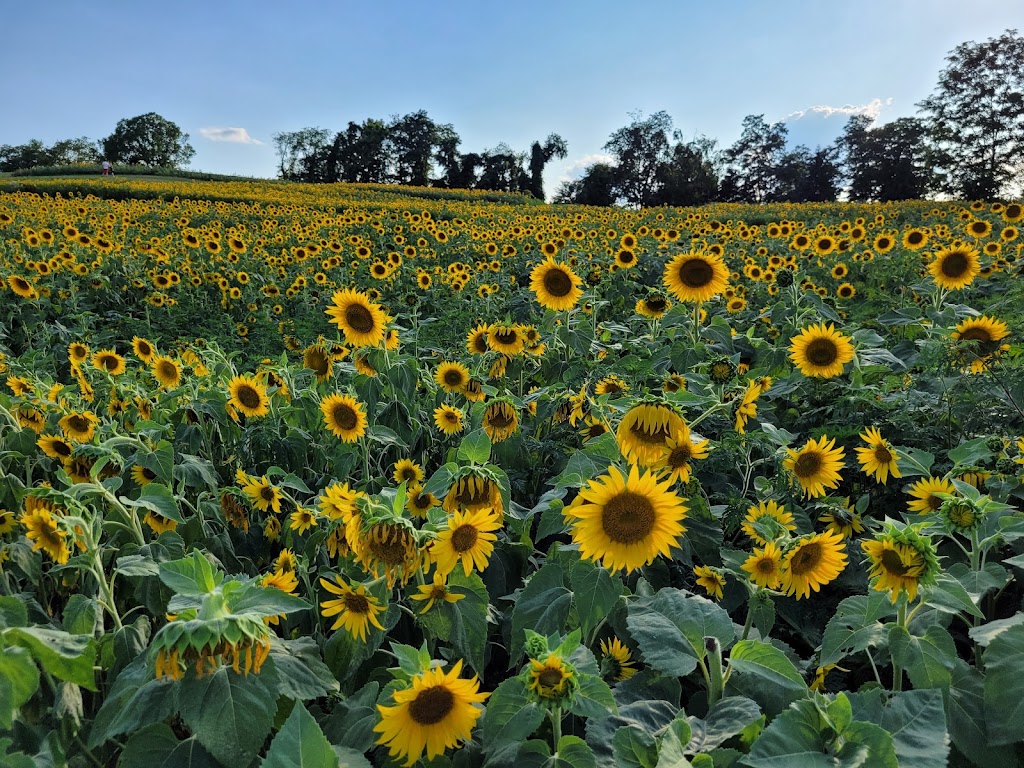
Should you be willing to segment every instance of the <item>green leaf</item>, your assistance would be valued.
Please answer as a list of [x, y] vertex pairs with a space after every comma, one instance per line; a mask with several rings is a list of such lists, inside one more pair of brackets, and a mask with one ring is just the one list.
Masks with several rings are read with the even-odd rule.
[[62, 623], [63, 629], [70, 634], [92, 636], [102, 616], [101, 609], [96, 599], [80, 594], [76, 594], [71, 596], [63, 612]]
[[730, 645], [735, 636], [733, 624], [727, 612], [712, 601], [694, 595], [688, 596], [676, 589], [667, 588], [658, 591], [653, 597], [630, 600], [628, 607], [627, 624], [632, 635], [639, 645], [645, 660], [649, 665], [666, 674], [682, 677], [688, 675], [696, 668], [698, 659], [703, 659], [706, 654], [704, 638], [709, 636], [717, 638], [723, 649]]
[[770, 687], [786, 689], [796, 697], [807, 693], [807, 688], [802, 677], [797, 669], [781, 650], [767, 643], [756, 640], [746, 640], [736, 643], [729, 655], [729, 664], [738, 674], [754, 676]]
[[854, 721], [842, 734], [845, 743], [835, 754], [837, 766], [868, 766], [882, 768], [900, 768], [895, 749], [894, 737], [880, 726], [868, 722]]
[[201, 596], [211, 593], [223, 580], [223, 574], [215, 571], [210, 562], [198, 551], [194, 550], [190, 556], [185, 558], [159, 564], [159, 575], [162, 582], [177, 594], [191, 596]]
[[944, 613], [953, 614], [964, 612], [979, 618], [984, 618], [984, 614], [979, 610], [974, 600], [960, 581], [953, 577], [942, 574], [937, 577], [936, 582], [932, 585], [922, 587], [920, 591], [922, 602]]
[[422, 489], [421, 493], [426, 494], [432, 494], [439, 497], [443, 496], [451, 484], [459, 468], [457, 463], [451, 462], [440, 467], [427, 481]]
[[989, 560], [981, 571], [972, 571], [966, 563], [954, 563], [948, 567], [947, 572], [961, 583], [976, 604], [988, 593], [999, 589], [1009, 581], [1010, 575], [1006, 568]]
[[516, 677], [507, 679], [498, 686], [488, 700], [484, 714], [481, 719], [481, 740], [487, 754], [508, 744], [525, 740], [536, 730], [545, 717], [545, 711], [535, 702], [529, 699], [526, 687], [522, 680]]
[[153, 471], [162, 482], [168, 485], [172, 484], [174, 465], [174, 452], [173, 445], [166, 440], [162, 440], [157, 443], [155, 451], [140, 450], [136, 454], [134, 460], [137, 464]]
[[255, 582], [250, 582], [237, 591], [231, 593], [225, 601], [233, 614], [249, 614], [259, 618], [308, 610], [312, 607], [310, 603], [300, 597], [285, 592], [275, 587], [263, 587]]
[[596, 768], [597, 764], [595, 756], [589, 746], [581, 738], [571, 735], [565, 735], [559, 740], [556, 753], [543, 764], [544, 768]]
[[579, 685], [572, 700], [567, 708], [569, 712], [586, 718], [604, 715], [618, 710], [610, 687], [600, 676], [580, 673], [578, 681]]
[[97, 691], [93, 667], [96, 659], [96, 644], [91, 636], [71, 635], [65, 632], [37, 627], [21, 627], [6, 630], [4, 637], [8, 643], [26, 648], [45, 670], [59, 679], [77, 684], [91, 691]]
[[688, 717], [692, 736], [686, 750], [690, 753], [708, 752], [722, 744], [730, 738], [738, 734], [744, 729], [761, 718], [761, 710], [755, 702], [745, 697], [730, 696], [722, 699], [713, 706], [704, 719]]
[[972, 640], [982, 646], [987, 646], [993, 639], [1012, 627], [1017, 625], [1024, 624], [1024, 612], [1018, 612], [1004, 619], [995, 620], [972, 628], [968, 630], [968, 634]]
[[1024, 625], [1016, 625], [1001, 633], [990, 642], [984, 654], [985, 673], [984, 692], [985, 717], [988, 728], [988, 744], [994, 746], [1010, 744], [1021, 740], [1021, 723], [1024, 719]]
[[619, 713], [603, 717], [594, 717], [588, 720], [586, 727], [586, 741], [593, 750], [599, 766], [603, 768], [618, 768], [618, 763], [612, 746], [615, 733], [623, 726], [633, 726], [642, 733], [654, 733], [665, 727], [675, 718], [679, 711], [678, 704], [660, 700], [642, 700], [619, 706]]
[[457, 453], [457, 458], [461, 461], [477, 464], [485, 464], [489, 461], [491, 453], [491, 442], [484, 429], [477, 429], [467, 434], [460, 443]]
[[949, 746], [942, 692], [938, 690], [923, 690], [907, 691], [889, 696], [877, 688], [868, 692], [850, 695], [856, 719], [873, 722], [892, 734], [900, 768], [930, 768], [947, 764]]
[[118, 764], [119, 768], [218, 768], [218, 764], [193, 736], [181, 742], [167, 724], [159, 723], [136, 732], [127, 741]]
[[965, 442], [947, 453], [949, 460], [955, 464], [960, 465], [978, 465], [983, 461], [991, 457], [992, 453], [987, 446], [989, 438], [985, 437], [980, 437]]
[[984, 678], [979, 671], [962, 660], [958, 659], [954, 668], [950, 687], [946, 696], [946, 704], [949, 732], [954, 745], [973, 762], [981, 768], [990, 768], [994, 766], [1013, 765], [1016, 758], [1012, 746], [989, 746], [987, 734], [984, 692]]
[[378, 718], [376, 703], [380, 689], [378, 682], [370, 682], [355, 695], [336, 704], [333, 712], [324, 725], [324, 733], [332, 744], [350, 748], [360, 753], [365, 753], [373, 747], [377, 737], [373, 730]]
[[27, 625], [28, 621], [28, 615], [26, 605], [22, 600], [15, 596], [2, 596], [0, 599], [0, 630], [10, 627], [23, 627]]
[[580, 488], [601, 472], [602, 468], [583, 452], [576, 452], [570, 458], [565, 468], [554, 480], [555, 488]]
[[7, 768], [38, 768], [31, 757], [22, 752], [10, 752], [8, 751], [12, 744], [12, 739], [8, 738], [0, 738], [0, 764]]
[[219, 484], [213, 464], [208, 460], [189, 454], [179, 454], [179, 462], [174, 468], [174, 479], [180, 479], [184, 481], [185, 485], [191, 488], [202, 488], [215, 489]]
[[190, 675], [178, 682], [178, 709], [184, 723], [208, 751], [228, 768], [245, 768], [251, 763], [271, 730], [277, 701], [258, 675], [241, 676], [222, 666], [215, 672], [200, 679]]
[[[910, 448], [902, 446], [895, 446], [897, 455], [897, 464], [903, 478], [919, 476], [929, 476], [931, 468], [934, 463], [934, 455], [926, 451], [916, 448]], [[908, 457], [915, 461], [908, 461]]]
[[887, 594], [874, 591], [866, 595], [858, 595], [847, 598], [840, 602], [835, 613], [826, 626], [822, 641], [819, 665], [823, 666], [836, 663], [850, 654], [884, 644], [886, 638], [884, 625], [878, 620], [895, 615], [895, 610]]
[[155, 576], [159, 575], [159, 564], [150, 557], [136, 554], [119, 557], [116, 561], [114, 572], [129, 577], [142, 577]]
[[262, 764], [262, 768], [337, 768], [339, 760], [315, 719], [309, 713], [303, 705], [297, 704], [281, 729], [274, 738]]
[[321, 660], [319, 649], [315, 641], [309, 636], [290, 641], [274, 641], [267, 663], [261, 671], [261, 676], [277, 697], [283, 696], [298, 701], [303, 701], [323, 697], [340, 690], [340, 686], [331, 671]]
[[618, 600], [622, 586], [620, 581], [612, 577], [606, 569], [585, 560], [579, 560], [569, 569], [574, 601], [583, 636], [589, 639], [593, 630], [605, 620]]
[[922, 637], [915, 636], [899, 625], [893, 623], [888, 630], [888, 643], [893, 660], [903, 667], [916, 689], [944, 688], [949, 685], [954, 662], [957, 657], [956, 649], [953, 639], [945, 629], [938, 625], [930, 625]]
[[28, 651], [22, 648], [12, 646], [0, 647], [0, 728], [11, 729], [15, 712], [28, 701], [39, 686], [40, 674]]
[[568, 587], [565, 571], [559, 563], [549, 562], [534, 574], [519, 595], [512, 610], [511, 623], [511, 647], [510, 652], [513, 660], [517, 660], [521, 657], [525, 640], [525, 629], [529, 628], [543, 635], [564, 632], [572, 601], [572, 593]]
[[146, 509], [178, 523], [184, 523], [184, 519], [180, 513], [175, 495], [169, 487], [160, 483], [152, 482], [142, 488], [139, 499], [133, 500], [120, 496], [120, 501], [129, 507]]
[[680, 717], [676, 718], [668, 727], [658, 746], [658, 757], [657, 768], [691, 768], [692, 764], [685, 754], [688, 750], [688, 746], [691, 740], [691, 728], [683, 712]]
[[489, 597], [481, 577], [476, 572], [466, 575], [460, 567], [455, 569], [449, 576], [448, 587], [451, 592], [464, 594], [464, 598], [454, 603], [442, 602], [441, 607], [450, 617], [452, 629], [447, 642], [473, 669], [478, 674], [483, 676], [485, 670], [484, 654], [487, 642]]
[[[174, 712], [177, 706], [176, 696], [177, 690], [173, 681], [167, 677], [147, 681], [135, 688], [127, 690], [123, 705], [110, 723], [103, 731], [103, 741], [122, 735], [133, 733], [143, 727], [164, 720]], [[107, 700], [118, 700], [113, 695]]]
[[618, 765], [627, 768], [656, 768], [658, 760], [658, 750], [654, 737], [647, 732], [632, 725], [626, 725], [618, 729], [613, 736], [612, 745], [614, 755]]

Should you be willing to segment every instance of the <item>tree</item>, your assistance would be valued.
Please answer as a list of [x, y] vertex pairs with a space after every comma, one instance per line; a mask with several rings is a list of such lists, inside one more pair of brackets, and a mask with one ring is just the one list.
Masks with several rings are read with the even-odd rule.
[[947, 67], [941, 71], [935, 92], [919, 105], [925, 116], [940, 187], [943, 191], [968, 198], [991, 198], [1008, 192], [1011, 185], [1022, 177], [1021, 156], [1024, 151], [1024, 39], [1014, 30], [1008, 30], [1000, 36], [982, 43], [966, 42], [956, 47], [946, 58]]
[[423, 109], [401, 117], [393, 116], [388, 126], [388, 138], [391, 144], [394, 167], [392, 172], [393, 180], [399, 184], [422, 186], [428, 186], [433, 166], [433, 158], [438, 136], [438, 127]]
[[499, 143], [496, 147], [485, 151], [482, 156], [482, 170], [475, 187], [489, 190], [511, 192], [521, 191], [528, 188], [529, 178], [523, 169], [525, 155], [516, 153], [505, 143]]
[[0, 146], [0, 172], [9, 172], [38, 166], [49, 165], [49, 154], [44, 144], [40, 140], [34, 139], [22, 145], [6, 145]]
[[292, 132], [279, 132], [272, 136], [279, 159], [279, 177], [285, 180], [298, 181], [311, 181], [310, 176], [315, 175], [314, 168], [320, 158], [325, 162], [330, 139], [330, 131], [322, 128], [305, 128]]
[[659, 188], [658, 169], [670, 159], [669, 135], [672, 128], [672, 119], [666, 112], [660, 111], [643, 120], [638, 114], [631, 115], [633, 123], [614, 132], [603, 147], [615, 157], [618, 195], [629, 204], [639, 207], [651, 205]]
[[847, 181], [849, 199], [857, 201], [887, 201], [924, 198], [931, 181], [931, 173], [925, 123], [917, 118], [902, 118], [877, 127], [871, 127], [871, 118], [859, 114], [851, 118], [837, 142], [837, 148], [842, 154], [842, 163]]
[[563, 182], [554, 196], [554, 202], [597, 206], [610, 206], [615, 203], [617, 195], [616, 189], [617, 171], [613, 166], [605, 163], [597, 163], [588, 167], [582, 176], [578, 179]]
[[805, 146], [799, 145], [792, 151], [785, 154], [780, 161], [776, 171], [778, 185], [772, 200], [798, 203], [835, 201], [838, 195], [841, 170], [838, 161], [838, 151], [835, 147], [817, 148], [813, 153]]
[[529, 168], [530, 172], [529, 190], [536, 199], [544, 201], [545, 197], [543, 187], [543, 171], [546, 165], [555, 157], [562, 159], [566, 157], [568, 147], [564, 139], [557, 134], [549, 134], [543, 145], [539, 142], [532, 143]]
[[743, 119], [743, 129], [739, 140], [726, 151], [725, 155], [729, 168], [727, 175], [730, 199], [759, 203], [775, 199], [779, 190], [780, 182], [777, 172], [784, 155], [788, 130], [783, 123], [768, 124], [762, 115], [749, 115]]
[[684, 142], [680, 133], [676, 132], [674, 138], [676, 142], [667, 161], [658, 166], [656, 174], [657, 189], [652, 198], [652, 205], [687, 206], [698, 206], [712, 201], [718, 193], [720, 157], [715, 140], [700, 135], [690, 142]]
[[189, 137], [177, 125], [153, 112], [119, 121], [113, 133], [102, 140], [103, 152], [106, 159], [116, 163], [157, 167], [177, 167], [187, 164], [196, 152], [188, 142]]

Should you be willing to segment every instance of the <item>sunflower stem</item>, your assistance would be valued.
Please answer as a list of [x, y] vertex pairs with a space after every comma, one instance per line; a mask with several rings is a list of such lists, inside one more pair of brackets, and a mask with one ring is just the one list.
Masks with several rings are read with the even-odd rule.
[[[898, 693], [902, 691], [903, 673], [902, 665], [893, 660], [893, 685], [892, 689], [894, 693]], [[901, 600], [898, 610], [897, 621], [897, 626], [905, 630], [907, 623], [907, 604], [905, 600]]]
[[717, 637], [709, 636], [704, 638], [705, 648], [708, 652], [708, 680], [709, 684], [708, 699], [709, 708], [717, 703], [723, 697], [724, 683], [724, 674], [722, 660], [722, 649]]
[[562, 711], [560, 706], [556, 706], [549, 711], [551, 722], [552, 732], [553, 752], [557, 753], [559, 744], [561, 737], [561, 727]]

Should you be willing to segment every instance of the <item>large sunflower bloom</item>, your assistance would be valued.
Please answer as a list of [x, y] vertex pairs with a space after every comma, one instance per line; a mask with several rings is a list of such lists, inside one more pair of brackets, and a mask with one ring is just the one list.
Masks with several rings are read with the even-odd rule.
[[379, 735], [378, 744], [387, 745], [391, 758], [404, 758], [406, 767], [413, 766], [426, 750], [427, 759], [434, 759], [448, 748], [457, 747], [470, 738], [471, 732], [483, 710], [475, 705], [484, 702], [490, 694], [479, 692], [479, 682], [476, 676], [471, 679], [460, 679], [463, 663], [460, 659], [447, 674], [440, 667], [425, 671], [411, 679], [409, 687], [393, 694], [395, 706], [377, 705], [382, 720], [373, 728]]
[[437, 369], [434, 376], [435, 382], [447, 392], [454, 393], [461, 392], [469, 381], [470, 377], [468, 369], [461, 363], [453, 361], [445, 361], [440, 364]]
[[670, 481], [659, 482], [654, 472], [645, 471], [642, 477], [634, 464], [626, 477], [615, 466], [610, 466], [607, 474], [591, 481], [582, 489], [574, 502], [563, 513], [572, 525], [572, 538], [579, 546], [582, 557], [589, 560], [600, 560], [605, 567], [613, 571], [623, 569], [630, 572], [650, 563], [660, 554], [667, 556], [685, 530], [682, 523], [687, 511], [682, 499], [672, 491]]
[[897, 462], [898, 456], [891, 444], [881, 436], [880, 432], [877, 428], [871, 427], [859, 436], [869, 445], [865, 447], [856, 448], [857, 457], [863, 471], [884, 485], [887, 481], [889, 473], [895, 478], [900, 478], [901, 474]]
[[582, 279], [568, 266], [548, 258], [532, 270], [530, 288], [536, 295], [536, 299], [543, 307], [555, 311], [569, 310], [575, 306], [583, 292], [580, 287]]
[[721, 257], [712, 253], [684, 253], [678, 255], [671, 261], [666, 264], [663, 275], [663, 281], [668, 290], [680, 301], [697, 302], [704, 302], [725, 291], [729, 273]]
[[105, 371], [111, 375], [116, 376], [124, 373], [126, 369], [126, 362], [124, 358], [111, 349], [97, 351], [92, 357], [92, 363], [95, 368]]
[[181, 367], [176, 361], [166, 356], [155, 356], [150, 364], [151, 371], [163, 389], [170, 390], [178, 386], [181, 381]]
[[60, 528], [56, 517], [51, 513], [51, 509], [41, 505], [31, 505], [26, 502], [26, 511], [18, 520], [27, 529], [25, 534], [32, 543], [33, 551], [43, 551], [55, 562], [59, 564], [65, 564], [70, 556], [70, 550], [66, 542], [67, 532]]
[[892, 603], [896, 602], [901, 591], [907, 591], [908, 600], [912, 602], [916, 598], [920, 578], [926, 569], [927, 563], [918, 550], [908, 544], [893, 541], [890, 537], [882, 535], [882, 538], [861, 542], [861, 548], [869, 558], [869, 578], [873, 580], [872, 588], [879, 592], [889, 591]]
[[925, 514], [938, 511], [944, 500], [935, 494], [940, 493], [957, 494], [956, 488], [950, 480], [943, 478], [930, 477], [920, 479], [911, 486], [908, 492], [914, 499], [908, 503], [908, 509], [919, 514]]
[[848, 564], [843, 537], [831, 531], [802, 537], [785, 553], [780, 581], [781, 588], [789, 595], [794, 595], [799, 599], [810, 596], [811, 591], [819, 591], [820, 587], [834, 580]]
[[802, 374], [809, 377], [832, 378], [842, 374], [844, 365], [853, 360], [854, 350], [850, 338], [837, 331], [832, 324], [827, 325], [823, 324], [813, 324], [804, 329], [796, 336], [792, 338], [790, 348], [790, 357]]
[[322, 615], [326, 617], [339, 616], [331, 627], [331, 631], [343, 628], [350, 634], [362, 641], [366, 641], [367, 631], [370, 624], [379, 629], [385, 631], [376, 615], [385, 611], [385, 606], [380, 605], [375, 597], [367, 592], [365, 585], [360, 585], [354, 589], [339, 576], [334, 576], [336, 585], [321, 577], [320, 584], [329, 592], [341, 598], [336, 600], [321, 601]]
[[386, 331], [386, 313], [365, 294], [351, 288], [337, 291], [333, 294], [332, 303], [326, 310], [331, 322], [339, 326], [344, 334], [348, 343], [354, 347], [378, 346], [383, 342]]
[[835, 448], [835, 438], [822, 437], [818, 439], [809, 439], [799, 451], [787, 449], [789, 456], [783, 462], [784, 468], [791, 471], [807, 496], [818, 497], [826, 495], [826, 488], [833, 489], [837, 487], [841, 479], [839, 471], [843, 465], [844, 451], [842, 447]]
[[324, 398], [321, 403], [321, 408], [327, 428], [336, 436], [344, 442], [353, 442], [359, 439], [366, 432], [367, 424], [367, 419], [365, 410], [360, 402], [350, 395], [335, 393]]
[[955, 244], [951, 248], [942, 250], [935, 254], [933, 261], [928, 265], [928, 269], [935, 283], [941, 288], [950, 290], [963, 288], [971, 284], [980, 271], [979, 251], [962, 244]]
[[268, 414], [270, 401], [265, 387], [256, 376], [240, 375], [232, 378], [228, 383], [229, 403], [246, 416], [251, 418], [264, 416]]
[[481, 572], [486, 569], [497, 536], [495, 532], [503, 527], [501, 518], [489, 507], [472, 512], [454, 512], [449, 519], [447, 528], [439, 532], [431, 550], [432, 557], [436, 563], [438, 573], [445, 575], [453, 571], [458, 562], [462, 562], [464, 572], [468, 575], [475, 569]]
[[450, 405], [443, 404], [434, 410], [434, 421], [438, 429], [446, 435], [452, 435], [462, 431], [464, 427], [464, 415], [462, 411]]
[[482, 426], [492, 443], [502, 442], [514, 434], [518, 428], [518, 417], [515, 409], [510, 403], [503, 400], [498, 400], [489, 404], [485, 410], [482, 421]]
[[90, 411], [73, 412], [66, 415], [59, 420], [58, 424], [66, 437], [73, 442], [84, 443], [90, 442], [94, 436], [96, 427], [99, 422], [98, 417]]
[[276, 514], [280, 514], [282, 497], [280, 490], [271, 483], [265, 475], [259, 478], [247, 478], [247, 482], [243, 485], [241, 489], [249, 499], [255, 508], [263, 512], [272, 511]]
[[679, 441], [686, 431], [686, 425], [682, 418], [669, 406], [662, 404], [641, 403], [633, 407], [623, 416], [616, 433], [619, 449], [627, 461], [647, 467], [656, 465], [669, 450], [669, 441]]
[[964, 365], [969, 364], [969, 372], [977, 374], [985, 370], [986, 364], [994, 355], [1009, 349], [1009, 345], [999, 343], [1009, 335], [1007, 324], [1003, 321], [986, 316], [964, 319], [958, 324], [951, 336], [963, 346]]
[[755, 548], [740, 567], [749, 574], [750, 581], [760, 587], [768, 589], [776, 589], [781, 581], [782, 563], [782, 554], [774, 542], [768, 542], [761, 548]]

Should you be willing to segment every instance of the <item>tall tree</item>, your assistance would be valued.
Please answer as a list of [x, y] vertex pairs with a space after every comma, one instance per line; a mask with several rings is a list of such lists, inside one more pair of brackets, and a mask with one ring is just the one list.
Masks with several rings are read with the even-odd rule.
[[941, 71], [935, 92], [919, 104], [925, 115], [930, 140], [934, 148], [933, 160], [939, 172], [940, 187], [943, 191], [968, 198], [991, 198], [1007, 192], [1013, 183], [1019, 181], [1023, 171], [1021, 156], [1024, 151], [1024, 39], [1014, 30], [1007, 31], [982, 43], [966, 42], [956, 47], [946, 58], [947, 66]]
[[588, 167], [579, 179], [562, 182], [554, 197], [553, 202], [598, 206], [610, 206], [615, 203], [617, 195], [616, 189], [617, 173], [614, 167], [605, 163], [597, 163]]
[[50, 165], [50, 155], [43, 142], [37, 139], [33, 139], [25, 144], [19, 145], [6, 145], [0, 146], [0, 172], [8, 172], [46, 165]]
[[678, 131], [673, 137], [676, 142], [672, 147], [670, 157], [658, 167], [656, 174], [657, 188], [652, 200], [652, 205], [687, 206], [703, 205], [714, 199], [718, 191], [720, 156], [715, 140], [701, 135], [686, 143]]
[[513, 192], [528, 189], [529, 178], [523, 169], [525, 155], [516, 153], [505, 143], [499, 143], [496, 147], [485, 151], [482, 156], [482, 166], [481, 173], [476, 185], [478, 188], [499, 191]]
[[388, 126], [388, 137], [392, 147], [394, 167], [392, 173], [394, 181], [400, 184], [420, 186], [427, 186], [430, 181], [438, 132], [438, 127], [423, 109], [400, 117], [393, 116]]
[[653, 204], [660, 185], [658, 177], [659, 168], [670, 160], [670, 145], [669, 138], [672, 127], [672, 118], [664, 111], [660, 111], [643, 120], [639, 114], [632, 114], [633, 122], [613, 133], [603, 148], [615, 157], [618, 195], [630, 205], [641, 207]]
[[930, 185], [931, 175], [925, 123], [918, 118], [902, 118], [873, 128], [871, 118], [859, 114], [851, 118], [835, 146], [841, 154], [849, 199], [857, 201], [886, 201], [916, 199], [924, 197]]
[[777, 173], [786, 148], [787, 127], [782, 123], [768, 124], [762, 115], [748, 115], [742, 122], [743, 129], [739, 140], [726, 151], [728, 187], [731, 198], [741, 201], [760, 203], [774, 199], [778, 194], [780, 183]]
[[282, 179], [294, 181], [311, 181], [315, 165], [326, 158], [331, 139], [330, 130], [310, 127], [291, 132], [279, 132], [272, 136], [279, 159], [279, 175]]
[[529, 167], [530, 176], [529, 190], [536, 199], [543, 201], [545, 198], [543, 186], [543, 171], [546, 165], [555, 157], [562, 159], [566, 157], [568, 148], [564, 139], [557, 134], [550, 134], [543, 144], [536, 142], [532, 143]]
[[102, 140], [104, 158], [116, 163], [157, 167], [178, 167], [187, 164], [196, 152], [189, 142], [189, 136], [174, 123], [153, 112], [120, 120], [112, 134]]
[[793, 150], [784, 154], [776, 170], [777, 188], [772, 199], [776, 201], [795, 202], [800, 203], [834, 201], [838, 196], [841, 171], [838, 161], [838, 150], [834, 147], [818, 148], [813, 152], [803, 145], [799, 145]]

